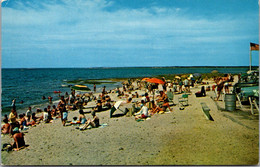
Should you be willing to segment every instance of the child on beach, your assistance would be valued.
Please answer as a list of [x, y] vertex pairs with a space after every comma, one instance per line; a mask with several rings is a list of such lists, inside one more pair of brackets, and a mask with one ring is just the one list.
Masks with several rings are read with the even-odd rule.
[[75, 125], [80, 124], [80, 121], [77, 121], [77, 117], [73, 117], [73, 121], [70, 122], [70, 124]]

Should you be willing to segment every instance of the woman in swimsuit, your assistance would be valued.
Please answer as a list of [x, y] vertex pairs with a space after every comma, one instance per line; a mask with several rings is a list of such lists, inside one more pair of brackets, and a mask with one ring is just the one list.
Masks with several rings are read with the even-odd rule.
[[79, 111], [79, 115], [80, 114], [78, 119], [81, 124], [85, 124], [86, 120], [87, 121], [83, 111], [81, 108]]
[[93, 117], [92, 121], [91, 119], [88, 119], [84, 126], [83, 126], [82, 130], [85, 130], [90, 124], [92, 128], [96, 128], [100, 126], [99, 119], [96, 115], [94, 110], [92, 110], [91, 114]]

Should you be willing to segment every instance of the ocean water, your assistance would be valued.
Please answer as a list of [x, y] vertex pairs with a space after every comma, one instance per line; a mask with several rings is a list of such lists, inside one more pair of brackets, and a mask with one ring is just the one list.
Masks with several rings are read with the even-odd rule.
[[[11, 108], [11, 103], [14, 98], [16, 98], [16, 105], [20, 112], [27, 110], [28, 106], [32, 106], [33, 110], [38, 107], [43, 106], [48, 104], [48, 99], [42, 101], [42, 96], [49, 97], [47, 96], [52, 96], [54, 101], [59, 99], [58, 94], [55, 94], [54, 91], [61, 91], [63, 96], [66, 92], [70, 93], [70, 87], [62, 87], [62, 85], [66, 84], [68, 85], [67, 81], [83, 79], [81, 80], [93, 79], [124, 78], [139, 77], [152, 77], [157, 75], [166, 74], [173, 74], [196, 73], [209, 73], [213, 70], [217, 70], [221, 73], [244, 73], [248, 71], [248, 67], [177, 67], [153, 67], [131, 68], [123, 67], [121, 68], [59, 68], [37, 69], [2, 69], [2, 83], [1, 106], [1, 111], [2, 115], [9, 113]], [[116, 88], [117, 86], [121, 86], [120, 82], [112, 83], [97, 85], [97, 91], [101, 91], [102, 87], [105, 85], [108, 90]], [[85, 84], [92, 89], [93, 85], [89, 84]], [[18, 103], [23, 100], [22, 104]]]

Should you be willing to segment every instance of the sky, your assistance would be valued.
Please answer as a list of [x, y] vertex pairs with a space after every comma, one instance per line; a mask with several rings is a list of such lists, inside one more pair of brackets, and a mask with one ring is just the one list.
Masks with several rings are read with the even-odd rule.
[[[163, 66], [249, 66], [249, 42], [259, 43], [259, 7], [258, 0], [151, 0], [27, 0], [8, 0], [1, 3], [2, 25], [2, 53], [2, 68], [48, 68], [81, 67], [140, 67]], [[252, 51], [253, 65], [259, 65], [259, 51]]]

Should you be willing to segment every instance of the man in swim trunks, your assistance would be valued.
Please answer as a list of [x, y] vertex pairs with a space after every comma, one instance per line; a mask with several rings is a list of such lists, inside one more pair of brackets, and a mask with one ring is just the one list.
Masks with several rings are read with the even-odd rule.
[[67, 110], [66, 109], [66, 102], [63, 95], [62, 97], [61, 95], [61, 99], [58, 105], [59, 110], [61, 114], [61, 120], [64, 127], [65, 125], [67, 120], [68, 114]]

